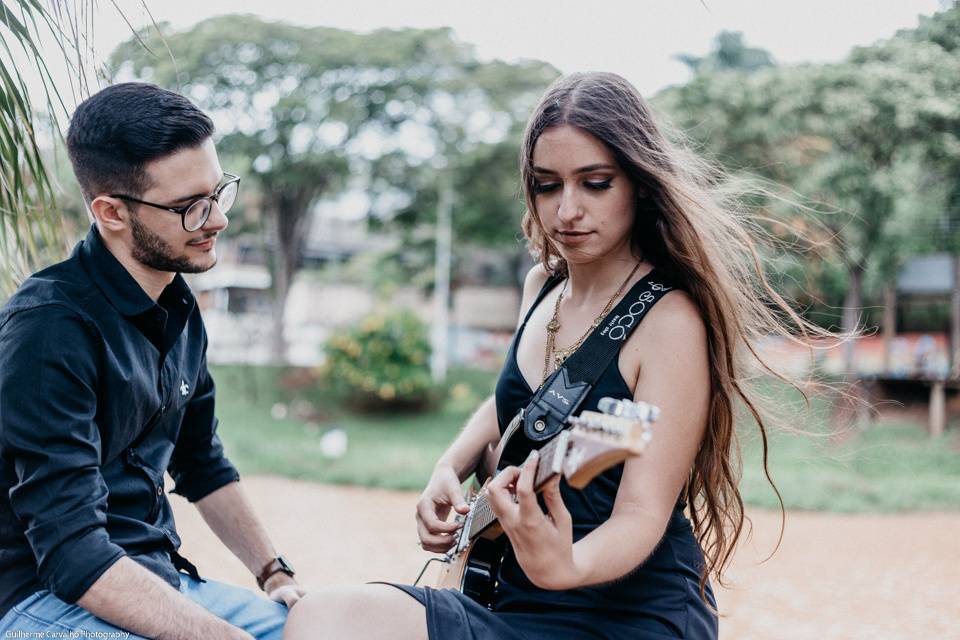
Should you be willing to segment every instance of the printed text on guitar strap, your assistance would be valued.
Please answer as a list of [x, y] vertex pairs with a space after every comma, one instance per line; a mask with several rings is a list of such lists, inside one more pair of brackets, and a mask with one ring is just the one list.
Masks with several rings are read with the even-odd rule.
[[575, 353], [570, 356], [557, 370], [552, 373], [534, 395], [531, 401], [514, 420], [522, 420], [522, 428], [518, 428], [504, 450], [497, 468], [522, 464], [531, 448], [539, 448], [563, 429], [567, 417], [575, 413], [610, 363], [618, 354], [622, 346], [649, 310], [668, 292], [674, 288], [665, 275], [657, 269], [653, 270], [635, 284], [630, 291], [604, 319]]

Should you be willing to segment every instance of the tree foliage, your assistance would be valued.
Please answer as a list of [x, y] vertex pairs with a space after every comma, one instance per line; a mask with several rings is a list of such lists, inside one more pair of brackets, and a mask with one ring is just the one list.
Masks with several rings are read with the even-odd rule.
[[944, 247], [954, 225], [944, 214], [957, 204], [950, 204], [958, 172], [952, 163], [960, 147], [957, 136], [960, 131], [960, 59], [956, 48], [959, 7], [955, 6], [921, 22], [919, 26], [869, 47], [856, 48], [840, 63], [743, 70], [709, 66], [684, 86], [672, 88], [656, 98], [657, 105], [728, 171], [766, 179], [778, 196], [759, 203], [762, 209], [815, 239], [819, 252], [807, 250], [792, 259], [800, 297], [812, 291], [805, 301], [813, 305], [820, 296], [822, 310], [844, 306], [855, 310], [843, 322], [849, 329], [862, 305], [861, 293], [875, 296], [907, 256]]
[[[12, 292], [23, 278], [42, 262], [59, 257], [65, 246], [66, 236], [55, 206], [56, 183], [44, 147], [43, 134], [45, 129], [57, 136], [55, 121], [66, 114], [68, 104], [88, 93], [87, 70], [89, 52], [85, 45], [91, 29], [80, 17], [94, 5], [90, 0], [64, 5], [33, 0], [0, 1], [0, 299]], [[55, 63], [67, 67], [72, 79], [70, 86], [57, 86], [49, 67]], [[42, 51], [41, 39], [52, 39], [60, 48], [54, 53]], [[28, 85], [42, 87], [43, 95], [31, 95]], [[47, 113], [47, 120], [37, 115], [42, 107]]]
[[[551, 66], [536, 62], [511, 64], [477, 61], [471, 49], [455, 40], [448, 29], [386, 29], [364, 34], [323, 27], [304, 27], [262, 20], [252, 16], [231, 15], [208, 19], [185, 31], [166, 34], [162, 44], [158, 36], [142, 35], [151, 51], [169, 49], [171, 56], [151, 56], [134, 38], [116, 50], [111, 59], [115, 78], [136, 77], [181, 91], [212, 115], [220, 133], [219, 148], [224, 155], [250, 164], [236, 168], [253, 179], [270, 239], [274, 279], [276, 335], [282, 335], [283, 310], [291, 279], [300, 264], [313, 208], [320, 199], [332, 199], [348, 187], [363, 188], [370, 194], [372, 215], [389, 220], [398, 209], [420, 214], [434, 202], [438, 172], [447, 170], [453, 159], [468, 156], [481, 145], [501, 143], [513, 134], [537, 94], [556, 73]], [[499, 188], [491, 183], [490, 194]]]
[[685, 64], [696, 74], [713, 73], [725, 71], [735, 71], [750, 72], [775, 65], [773, 57], [768, 51], [761, 48], [751, 47], [746, 44], [743, 33], [739, 32], [723, 31], [716, 36], [712, 51], [706, 56], [700, 57], [689, 54], [681, 54], [675, 57]]

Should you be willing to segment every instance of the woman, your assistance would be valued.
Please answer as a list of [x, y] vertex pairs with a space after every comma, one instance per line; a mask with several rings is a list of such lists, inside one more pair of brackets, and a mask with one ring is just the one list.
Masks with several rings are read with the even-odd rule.
[[[737, 397], [753, 407], [742, 386], [745, 373], [740, 357], [760, 334], [787, 333], [764, 299], [806, 328], [763, 280], [752, 241], [739, 222], [711, 193], [711, 180], [661, 135], [644, 100], [628, 82], [614, 74], [575, 74], [558, 80], [544, 95], [528, 123], [520, 159], [527, 206], [523, 229], [540, 263], [526, 276], [520, 323], [493, 397], [483, 403], [439, 462], [417, 506], [418, 534], [425, 550], [446, 552], [459, 525], [446, 521], [451, 510], [466, 513], [460, 482], [470, 475], [488, 444], [496, 444], [511, 418], [528, 403], [540, 384], [636, 282], [655, 268], [675, 285], [641, 321], [585, 400], [581, 409], [596, 410], [600, 397], [636, 398], [661, 408], [653, 439], [644, 454], [602, 474], [581, 492], [555, 480], [543, 491], [545, 514], [531, 489], [537, 454], [501, 472], [488, 487], [490, 502], [510, 540], [492, 612], [455, 591], [377, 584], [313, 593], [291, 611], [285, 638], [509, 639], [570, 638], [717, 638], [717, 615], [708, 575], [722, 572], [740, 535], [743, 516], [735, 469], [734, 401]], [[762, 433], [764, 419], [754, 410]]]

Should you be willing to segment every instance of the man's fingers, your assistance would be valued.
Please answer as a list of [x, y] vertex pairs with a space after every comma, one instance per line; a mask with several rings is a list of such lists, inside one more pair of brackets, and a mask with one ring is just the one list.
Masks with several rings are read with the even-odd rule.
[[306, 593], [305, 589], [297, 585], [284, 585], [273, 590], [269, 595], [271, 599], [285, 604], [288, 608], [292, 608]]

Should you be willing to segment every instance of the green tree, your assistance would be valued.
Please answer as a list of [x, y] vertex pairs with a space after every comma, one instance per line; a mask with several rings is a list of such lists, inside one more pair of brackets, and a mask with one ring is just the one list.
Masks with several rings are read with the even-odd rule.
[[[251, 16], [225, 16], [206, 20], [185, 31], [164, 36], [173, 58], [150, 57], [133, 39], [113, 53], [114, 78], [134, 76], [182, 91], [212, 115], [222, 136], [218, 147], [232, 158], [248, 158], [251, 166], [239, 168], [254, 178], [268, 232], [274, 284], [275, 353], [282, 354], [283, 313], [291, 279], [301, 262], [311, 211], [320, 199], [334, 197], [348, 186], [371, 189], [376, 214], [389, 218], [392, 207], [421, 195], [402, 181], [413, 178], [433, 189], [457, 151], [473, 140], [506, 135], [517, 114], [529, 106], [529, 95], [507, 84], [495, 95], [485, 89], [489, 83], [534, 76], [540, 88], [556, 72], [541, 63], [477, 63], [470, 48], [456, 41], [448, 29], [379, 30], [366, 35], [322, 27], [308, 28], [264, 21]], [[158, 37], [145, 37], [148, 47], [159, 46]]]
[[[810, 198], [812, 207], [778, 206], [776, 199], [759, 203], [769, 212], [788, 215], [793, 225], [826, 232], [826, 240], [835, 239], [824, 258], [838, 261], [845, 274], [842, 328], [853, 331], [863, 306], [865, 279], [872, 270], [875, 283], [888, 282], [906, 255], [929, 249], [933, 235], [914, 232], [938, 214], [935, 199], [926, 199], [920, 211], [915, 206], [919, 201], [907, 197], [918, 188], [933, 188], [939, 175], [919, 170], [921, 159], [954, 147], [956, 107], [958, 59], [938, 45], [905, 31], [887, 42], [854, 50], [846, 60], [836, 64], [764, 69], [755, 73], [707, 72], [659, 97], [658, 104], [732, 172], [759, 175], [783, 186], [780, 191], [792, 200]], [[797, 263], [809, 274], [829, 275], [833, 269], [812, 265], [807, 253]]]
[[[493, 131], [468, 126], [469, 111], [452, 111], [440, 126], [450, 132], [446, 137], [455, 142], [440, 147], [438, 155], [448, 174], [454, 198], [452, 225], [455, 257], [462, 258], [477, 248], [494, 248], [503, 256], [507, 281], [518, 288], [522, 283], [522, 274], [518, 273], [526, 252], [520, 240], [520, 221], [524, 208], [519, 177], [519, 149], [524, 125], [538, 98], [559, 73], [548, 64], [531, 62], [516, 66], [495, 62], [486, 66], [477, 78], [476, 90], [483, 91], [492, 107], [483, 119], [500, 123]], [[392, 188], [406, 195], [406, 204], [393, 212], [386, 212], [381, 222], [404, 234], [403, 249], [406, 253], [432, 251], [433, 242], [417, 242], [426, 228], [432, 234], [435, 225], [440, 183], [432, 166], [400, 163], [380, 175]], [[408, 275], [426, 260], [407, 258]]]

